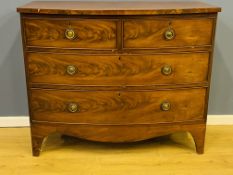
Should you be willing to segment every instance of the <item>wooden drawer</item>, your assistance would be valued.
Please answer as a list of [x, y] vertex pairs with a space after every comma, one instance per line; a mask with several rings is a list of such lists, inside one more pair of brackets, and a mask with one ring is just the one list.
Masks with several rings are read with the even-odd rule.
[[123, 35], [124, 33], [124, 48], [156, 48], [177, 47], [197, 46], [212, 45], [212, 33], [214, 24], [213, 23], [213, 19], [208, 18], [188, 19], [174, 19], [163, 18], [159, 19], [146, 19], [138, 20], [140, 19], [125, 20], [123, 24], [124, 30]]
[[[156, 123], [186, 121], [203, 119], [206, 89], [173, 90], [159, 91], [141, 91], [143, 92], [135, 91], [121, 91], [117, 92], [111, 91], [92, 91], [88, 92], [50, 90], [38, 90], [34, 89], [30, 91], [31, 99], [31, 111], [33, 120], [56, 122], [82, 123], [105, 124], [124, 124], [147, 123]], [[163, 103], [163, 109], [161, 108]], [[169, 108], [170, 103], [170, 110]]]
[[173, 54], [143, 55], [120, 55], [122, 56], [106, 55], [99, 56], [91, 55], [72, 55], [37, 53], [28, 53], [27, 56], [29, 68], [29, 77], [30, 83], [64, 84], [81, 85], [141, 85], [164, 84], [181, 84], [188, 83], [207, 82], [209, 59], [209, 53], [195, 53]]
[[71, 18], [72, 19], [62, 19], [56, 18], [52, 19], [33, 19], [35, 18], [29, 19], [24, 19], [24, 24], [26, 40], [26, 46], [43, 47], [70, 48], [74, 48], [85, 49], [89, 48], [98, 49], [112, 49], [116, 48], [116, 20], [86, 19], [79, 19], [75, 20]]

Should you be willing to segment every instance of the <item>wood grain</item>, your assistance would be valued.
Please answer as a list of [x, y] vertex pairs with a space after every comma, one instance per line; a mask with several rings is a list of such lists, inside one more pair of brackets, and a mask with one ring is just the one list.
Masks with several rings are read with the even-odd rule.
[[[82, 20], [84, 19], [79, 19], [75, 20], [71, 19], [61, 19], [57, 18], [49, 19], [32, 19], [28, 18], [24, 20], [25, 33], [26, 37], [26, 45], [29, 46], [52, 47], [65, 48], [74, 48], [78, 49], [83, 48], [108, 49], [112, 49], [116, 48], [116, 20], [105, 20], [101, 19], [97, 20], [88, 19]], [[66, 29], [71, 29], [75, 31], [76, 39], [70, 40], [65, 37], [65, 33]]]
[[[203, 18], [195, 19], [176, 19], [162, 18], [160, 19], [147, 19], [141, 20], [137, 19], [133, 20], [125, 20], [123, 25], [124, 29], [124, 48], [153, 48], [174, 47], [194, 46], [207, 45], [211, 45], [212, 43], [213, 19]], [[166, 40], [164, 36], [165, 31], [170, 28], [172, 28], [175, 32], [175, 38], [172, 40]]]
[[[195, 141], [197, 153], [204, 153], [205, 132], [212, 59], [214, 44], [214, 36], [217, 14], [221, 9], [217, 7], [197, 2], [90, 2], [65, 2], [33, 2], [17, 9], [21, 14], [21, 22], [22, 30], [28, 93], [33, 155], [37, 157], [40, 153], [41, 146], [45, 137], [53, 132], [103, 142], [128, 142], [142, 140], [181, 131], [187, 131], [191, 133]], [[161, 69], [165, 64], [172, 67], [172, 74], [168, 76], [161, 75]], [[67, 76], [66, 69], [68, 65], [76, 66], [78, 70], [77, 74]], [[66, 29], [73, 29], [77, 37], [72, 40], [65, 39]], [[175, 37], [171, 40], [165, 39], [164, 32], [169, 29], [175, 31]], [[67, 106], [71, 103], [77, 103], [78, 109], [75, 113], [68, 112]], [[171, 109], [167, 111], [161, 111], [161, 103], [167, 101], [171, 104]]]
[[[32, 114], [31, 119], [34, 120], [56, 122], [81, 123], [104, 124], [124, 124], [151, 123], [149, 124], [157, 123], [172, 122], [204, 119], [203, 115], [206, 89], [178, 90], [140, 92], [124, 91], [115, 92], [101, 91], [88, 92], [49, 90], [35, 90], [31, 90], [31, 104]], [[76, 103], [78, 106], [78, 111], [74, 113], [69, 112], [68, 107], [69, 103]], [[161, 110], [161, 103], [168, 101], [171, 105], [171, 109], [168, 111]]]
[[157, 173], [160, 175], [166, 175], [170, 174], [179, 175], [195, 175], [199, 174], [204, 175], [233, 175], [233, 136], [233, 126], [207, 126], [206, 138], [205, 155], [195, 155], [195, 146], [193, 141], [191, 135], [185, 132], [177, 132], [167, 136], [160, 137], [142, 142], [118, 144], [112, 144], [91, 142], [80, 139], [68, 138], [62, 140], [59, 134], [53, 134], [49, 136], [42, 148], [41, 157], [37, 158], [31, 156], [30, 128], [0, 128], [0, 136], [1, 140], [0, 145], [0, 161], [1, 173], [7, 175], [11, 175], [15, 174], [19, 175], [36, 174], [34, 175], [50, 174], [69, 175], [78, 173], [88, 175], [120, 175], [128, 172], [132, 175], [145, 175]]
[[[207, 82], [209, 55], [209, 53], [172, 54], [150, 55], [95, 55], [69, 55], [57, 54], [35, 53], [28, 53], [27, 56], [28, 62], [30, 83], [64, 84], [71, 85], [142, 85], [165, 84], [181, 84], [190, 83]], [[66, 71], [68, 65], [76, 66], [77, 72], [73, 75], [69, 75]], [[165, 75], [160, 71], [167, 65], [171, 66], [172, 70], [171, 75]], [[194, 61], [197, 64], [193, 64]]]
[[[62, 124], [54, 125], [50, 123], [45, 123], [41, 124], [40, 122], [34, 122], [30, 125], [32, 125], [32, 140], [39, 141], [41, 144], [41, 138], [45, 138], [49, 135], [53, 133], [57, 133], [66, 134], [70, 136], [73, 136], [93, 141], [106, 142], [118, 143], [127, 142], [132, 142], [144, 140], [151, 138], [160, 136], [165, 135], [176, 132], [181, 132], [183, 131], [190, 132], [192, 135], [196, 145], [196, 152], [202, 154], [204, 150], [205, 128], [205, 124], [201, 123], [194, 124], [187, 124], [183, 123], [182, 125], [178, 124], [159, 125], [151, 125], [145, 126], [141, 125], [131, 126], [112, 126], [96, 125], [91, 127], [87, 125], [72, 125]], [[33, 146], [33, 153], [35, 156], [39, 156], [41, 147], [37, 142], [32, 142]]]
[[[117, 143], [128, 142], [132, 142], [144, 140], [158, 136], [165, 135], [179, 131], [195, 132], [201, 134], [205, 131], [205, 125], [200, 123], [192, 124], [175, 124], [171, 125], [169, 124], [163, 125], [157, 126], [159, 125], [147, 125], [145, 128], [145, 125], [123, 126], [125, 125], [116, 126], [96, 125], [91, 128], [87, 125], [75, 125], [59, 124], [55, 125], [51, 123], [41, 123], [36, 121], [32, 123], [32, 127], [33, 125], [32, 132], [33, 136], [44, 137], [54, 133], [66, 134], [70, 136], [75, 136], [80, 138], [89, 140], [93, 141], [106, 142]], [[196, 135], [193, 135], [195, 139]]]
[[222, 10], [221, 8], [201, 2], [162, 2], [164, 1], [156, 2], [98, 2], [74, 2], [69, 1], [61, 2], [57, 1], [57, 2], [44, 2], [35, 1], [37, 2], [32, 2], [21, 7], [17, 8], [17, 11], [21, 13], [45, 14], [58, 14], [81, 15], [143, 15], [176, 14], [182, 14], [205, 13], [216, 13]]

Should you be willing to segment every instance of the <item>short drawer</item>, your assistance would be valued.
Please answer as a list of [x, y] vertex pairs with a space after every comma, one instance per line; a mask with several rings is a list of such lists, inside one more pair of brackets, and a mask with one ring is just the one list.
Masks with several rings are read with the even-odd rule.
[[80, 92], [76, 91], [54, 90], [38, 90], [34, 89], [30, 91], [31, 114], [32, 120], [56, 122], [82, 123], [105, 124], [125, 124], [148, 123], [155, 123], [172, 122], [196, 120], [203, 120], [206, 89], [173, 90], [157, 91], [117, 91], [119, 92], [111, 91], [94, 91], [86, 92], [88, 91]]
[[124, 48], [165, 48], [196, 46], [203, 46], [212, 44], [212, 33], [214, 24], [213, 23], [213, 19], [204, 18], [192, 19], [172, 19], [162, 18], [160, 19], [139, 19], [125, 20], [123, 24], [124, 30], [123, 32], [124, 36], [124, 40], [123, 42]]
[[33, 19], [35, 18], [30, 19], [26, 18], [24, 21], [24, 25], [26, 41], [26, 46], [40, 47], [73, 48], [86, 49], [90, 48], [99, 49], [112, 49], [116, 48], [116, 20], [86, 19], [61, 19], [57, 18], [51, 19]]
[[28, 53], [27, 56], [29, 79], [30, 83], [62, 84], [79, 85], [141, 85], [164, 84], [179, 84], [194, 83], [207, 82], [209, 59], [209, 53], [195, 53], [173, 54], [143, 55], [80, 55], [33, 53]]

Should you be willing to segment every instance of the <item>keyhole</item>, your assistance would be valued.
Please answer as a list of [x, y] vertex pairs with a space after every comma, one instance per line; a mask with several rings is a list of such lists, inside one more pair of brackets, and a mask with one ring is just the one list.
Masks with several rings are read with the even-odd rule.
[[118, 93], [118, 97], [122, 96], [121, 95], [121, 93]]
[[121, 61], [121, 57], [120, 56], [118, 57], [119, 61]]

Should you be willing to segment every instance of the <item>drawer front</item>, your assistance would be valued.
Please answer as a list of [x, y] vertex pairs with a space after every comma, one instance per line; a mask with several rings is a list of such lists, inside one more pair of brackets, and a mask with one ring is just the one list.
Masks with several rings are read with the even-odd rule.
[[55, 18], [53, 19], [25, 19], [24, 22], [26, 41], [27, 46], [44, 47], [69, 48], [75, 48], [86, 49], [90, 48], [99, 49], [112, 49], [116, 48], [116, 21], [112, 20], [86, 19], [74, 20], [70, 19], [64, 20]]
[[101, 91], [93, 92], [95, 91], [86, 92], [88, 91], [80, 92], [76, 91], [48, 90], [38, 90], [34, 89], [30, 91], [31, 99], [31, 113], [32, 120], [56, 122], [82, 123], [105, 124], [125, 124], [148, 123], [154, 123], [173, 122], [195, 120], [203, 119], [206, 89], [175, 90], [138, 92], [134, 91], [121, 91], [117, 92], [111, 91]]
[[156, 48], [177, 47], [196, 46], [211, 45], [212, 43], [213, 19], [171, 19], [164, 18], [162, 19], [130, 20], [125, 20], [123, 25], [124, 29], [124, 48]]
[[141, 85], [164, 84], [182, 84], [189, 83], [206, 82], [207, 80], [209, 60], [209, 53], [197, 53], [175, 54], [145, 55], [123, 55], [119, 56], [107, 55], [103, 56], [91, 55], [72, 55], [37, 53], [28, 53], [27, 56], [29, 67], [29, 79], [30, 83], [62, 84], [83, 85]]

